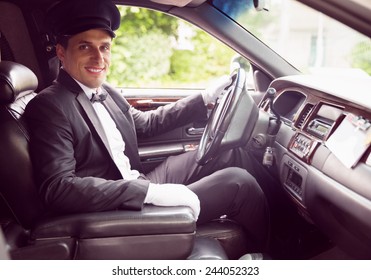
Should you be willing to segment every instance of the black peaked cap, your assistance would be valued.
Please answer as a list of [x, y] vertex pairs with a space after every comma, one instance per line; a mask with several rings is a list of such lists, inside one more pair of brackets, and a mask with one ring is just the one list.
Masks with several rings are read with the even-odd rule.
[[92, 29], [102, 29], [107, 31], [113, 39], [115, 35], [114, 31], [118, 29], [120, 25], [120, 12], [114, 3], [110, 0], [63, 0], [50, 8], [47, 13], [46, 20], [47, 25], [50, 27], [54, 36], [70, 36]]

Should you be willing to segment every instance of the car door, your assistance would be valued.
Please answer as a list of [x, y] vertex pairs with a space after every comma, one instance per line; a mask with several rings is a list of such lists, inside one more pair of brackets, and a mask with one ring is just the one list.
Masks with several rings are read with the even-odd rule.
[[[152, 137], [142, 138], [138, 138], [139, 153], [143, 167], [145, 172], [148, 172], [159, 164], [170, 155], [177, 155], [192, 150], [197, 149], [197, 145], [202, 135], [203, 130], [207, 120], [200, 120], [197, 122], [191, 122], [166, 133]], [[191, 94], [197, 94], [198, 90], [174, 89], [176, 88], [162, 89], [161, 90], [153, 88], [151, 89], [122, 89], [123, 94], [131, 105], [137, 109], [142, 111], [155, 110], [160, 106], [164, 106], [174, 102]]]

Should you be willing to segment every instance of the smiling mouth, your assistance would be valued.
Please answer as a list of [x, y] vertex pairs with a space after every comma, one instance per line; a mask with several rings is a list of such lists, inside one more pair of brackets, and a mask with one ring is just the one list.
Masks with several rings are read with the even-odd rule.
[[86, 67], [85, 69], [89, 72], [98, 74], [104, 72], [105, 68], [98, 68]]

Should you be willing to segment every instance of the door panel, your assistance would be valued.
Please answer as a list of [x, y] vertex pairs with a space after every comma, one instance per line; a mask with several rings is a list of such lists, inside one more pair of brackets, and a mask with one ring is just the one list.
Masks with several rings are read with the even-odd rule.
[[[146, 138], [138, 138], [139, 154], [144, 168], [144, 172], [148, 172], [159, 164], [170, 155], [177, 155], [192, 150], [196, 149], [201, 137], [206, 121], [194, 122], [157, 136]], [[169, 89], [163, 90], [153, 89], [152, 91], [149, 89], [122, 89], [121, 91], [130, 104], [137, 109], [142, 111], [153, 110], [160, 106], [162, 106], [178, 100], [191, 94], [195, 94], [198, 90]]]

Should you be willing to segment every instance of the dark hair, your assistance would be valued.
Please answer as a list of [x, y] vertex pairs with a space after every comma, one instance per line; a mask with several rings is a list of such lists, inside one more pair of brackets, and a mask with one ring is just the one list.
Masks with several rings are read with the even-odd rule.
[[66, 49], [68, 46], [69, 38], [70, 40], [71, 36], [63, 35], [58, 35], [60, 36], [56, 36], [56, 43], [61, 45], [62, 47]]

